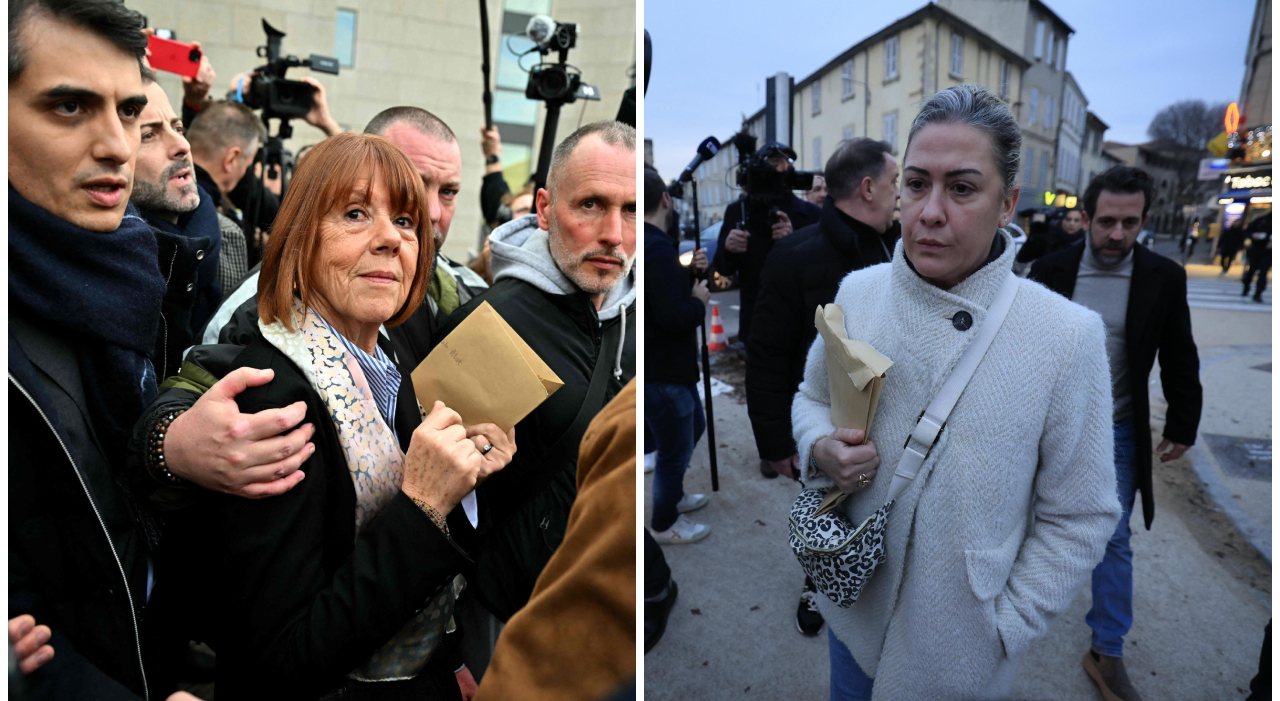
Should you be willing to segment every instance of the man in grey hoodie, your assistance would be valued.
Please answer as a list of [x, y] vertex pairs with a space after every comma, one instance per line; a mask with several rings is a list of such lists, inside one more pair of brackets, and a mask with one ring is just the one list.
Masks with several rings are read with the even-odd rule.
[[516, 426], [517, 455], [509, 466], [476, 490], [488, 520], [481, 524], [483, 540], [476, 559], [478, 576], [468, 578], [492, 612], [504, 621], [524, 605], [541, 570], [562, 539], [576, 491], [576, 469], [579, 445], [591, 418], [635, 376], [635, 274], [636, 228], [635, 129], [622, 123], [608, 121], [585, 125], [566, 138], [554, 151], [546, 188], [536, 192], [536, 213], [513, 220], [490, 234], [494, 285], [457, 309], [443, 324], [435, 338], [442, 339], [481, 303], [488, 302], [563, 381], [565, 385]]

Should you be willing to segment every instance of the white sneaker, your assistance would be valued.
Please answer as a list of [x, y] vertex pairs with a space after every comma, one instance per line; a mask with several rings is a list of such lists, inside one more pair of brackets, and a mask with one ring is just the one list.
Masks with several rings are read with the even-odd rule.
[[656, 466], [657, 451], [644, 454], [644, 473], [648, 474], [653, 472]]
[[707, 495], [703, 494], [690, 494], [686, 493], [677, 504], [677, 509], [679, 513], [687, 513], [701, 508], [707, 505], [709, 499]]
[[703, 539], [709, 534], [709, 526], [695, 523], [681, 514], [669, 530], [663, 531], [651, 531], [652, 536], [656, 542], [663, 545], [693, 543]]

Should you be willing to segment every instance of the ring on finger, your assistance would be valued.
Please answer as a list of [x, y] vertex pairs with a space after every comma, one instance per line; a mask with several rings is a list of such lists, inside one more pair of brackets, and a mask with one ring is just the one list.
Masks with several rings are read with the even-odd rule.
[[480, 451], [482, 455], [487, 455], [494, 447], [492, 443], [485, 445]]
[[857, 483], [860, 488], [865, 488], [871, 484], [871, 480], [866, 473], [863, 473], [858, 476]]

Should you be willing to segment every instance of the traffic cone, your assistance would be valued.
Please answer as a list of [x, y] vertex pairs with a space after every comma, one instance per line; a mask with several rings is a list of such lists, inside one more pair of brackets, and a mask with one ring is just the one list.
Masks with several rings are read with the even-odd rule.
[[707, 348], [711, 352], [718, 352], [727, 348], [727, 342], [723, 328], [721, 318], [717, 304], [713, 303], [712, 308], [711, 333]]

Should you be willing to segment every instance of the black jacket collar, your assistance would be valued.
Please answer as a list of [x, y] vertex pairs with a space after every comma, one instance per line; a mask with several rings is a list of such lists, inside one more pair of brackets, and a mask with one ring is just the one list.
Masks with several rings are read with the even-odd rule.
[[893, 244], [890, 238], [892, 231], [882, 234], [869, 225], [853, 217], [836, 207], [832, 199], [828, 196], [823, 205], [820, 217], [820, 231], [833, 247], [852, 262], [860, 260], [863, 267], [891, 261]]
[[208, 195], [215, 208], [221, 208], [223, 198], [220, 190], [210, 174], [200, 166], [193, 162], [193, 166], [197, 183]]
[[646, 221], [644, 224], [644, 229], [646, 238], [651, 235], [660, 236], [667, 242], [678, 245], [678, 240], [659, 227], [656, 226]]

